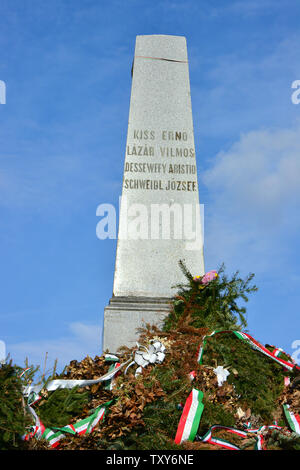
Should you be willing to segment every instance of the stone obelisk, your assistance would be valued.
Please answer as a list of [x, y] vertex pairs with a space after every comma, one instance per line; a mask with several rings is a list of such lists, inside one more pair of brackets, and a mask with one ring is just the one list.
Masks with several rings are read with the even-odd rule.
[[185, 281], [178, 264], [182, 259], [193, 275], [204, 275], [203, 240], [201, 226], [193, 127], [186, 39], [179, 36], [151, 35], [137, 37], [132, 72], [132, 84], [125, 161], [113, 290], [113, 295], [104, 313], [103, 351], [116, 352], [121, 345], [133, 346], [137, 338], [136, 329], [146, 323], [160, 324], [170, 308], [169, 300], [177, 292], [171, 287]]

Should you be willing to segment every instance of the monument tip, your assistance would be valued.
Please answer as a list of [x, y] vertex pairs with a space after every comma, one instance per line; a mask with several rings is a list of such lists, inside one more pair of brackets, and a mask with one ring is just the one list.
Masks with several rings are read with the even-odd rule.
[[187, 45], [185, 36], [161, 35], [136, 35], [135, 53], [135, 57], [153, 58], [163, 58], [173, 60], [183, 61], [187, 61]]

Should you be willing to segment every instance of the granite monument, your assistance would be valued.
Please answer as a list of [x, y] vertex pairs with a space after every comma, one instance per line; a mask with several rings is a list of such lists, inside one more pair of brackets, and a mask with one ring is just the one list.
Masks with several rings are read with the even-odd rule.
[[121, 203], [113, 289], [113, 295], [104, 312], [103, 348], [115, 353], [121, 345], [133, 346], [137, 338], [136, 329], [146, 323], [160, 325], [170, 308], [170, 298], [177, 292], [171, 287], [185, 280], [178, 264], [180, 259], [184, 260], [189, 270], [196, 275], [204, 275], [203, 240], [198, 188], [186, 40], [179, 36], [157, 35], [137, 36], [132, 71], [132, 84]]

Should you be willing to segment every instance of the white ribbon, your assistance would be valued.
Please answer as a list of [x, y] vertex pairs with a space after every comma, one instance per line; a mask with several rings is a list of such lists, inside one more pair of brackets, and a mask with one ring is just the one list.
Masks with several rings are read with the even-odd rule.
[[83, 387], [99, 383], [105, 381], [109, 380], [121, 369], [126, 365], [127, 365], [130, 360], [128, 361], [97, 379], [91, 380], [69, 380], [59, 379], [51, 381], [47, 385], [42, 384], [36, 385], [29, 385], [23, 389], [23, 394], [26, 398], [32, 392], [39, 393], [41, 389], [45, 389], [49, 391], [53, 391], [59, 388], [71, 389], [76, 386]]
[[213, 370], [217, 376], [218, 384], [219, 387], [223, 385], [223, 384], [227, 379], [228, 375], [230, 375], [230, 372], [226, 369], [222, 367], [224, 366], [218, 366], [217, 368], [213, 369]]
[[154, 364], [156, 363], [161, 364], [165, 357], [165, 353], [166, 347], [159, 341], [151, 342], [148, 348], [144, 346], [140, 346], [139, 343], [136, 343], [139, 349], [135, 352], [134, 356], [134, 360], [126, 367], [125, 374], [126, 374], [128, 370], [132, 365], [136, 364], [139, 366], [136, 370], [135, 376], [141, 373], [143, 368], [150, 364]]
[[[140, 349], [135, 352], [134, 360], [130, 362], [130, 359], [116, 368], [97, 379], [91, 380], [72, 380], [58, 379], [50, 381], [48, 384], [30, 385], [23, 388], [23, 396], [28, 397], [34, 391], [37, 395], [43, 388], [49, 391], [53, 391], [59, 388], [71, 389], [76, 386], [83, 387], [95, 384], [109, 380], [113, 378], [119, 370], [129, 363], [125, 371], [125, 375], [131, 365], [136, 364], [141, 367], [146, 367], [149, 363], [153, 364], [156, 363], [161, 364], [165, 357], [165, 346], [159, 341], [152, 341], [148, 348], [141, 346], [137, 343], [137, 345]], [[140, 374], [143, 369], [137, 368], [136, 375]]]

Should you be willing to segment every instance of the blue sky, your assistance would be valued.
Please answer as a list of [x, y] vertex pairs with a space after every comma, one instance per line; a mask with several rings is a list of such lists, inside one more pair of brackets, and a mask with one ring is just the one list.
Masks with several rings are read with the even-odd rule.
[[133, 0], [121, 1], [72, 0], [30, 1], [2, 0], [0, 7], [0, 80], [6, 81], [6, 105], [0, 105], [0, 338], [4, 341], [15, 362], [22, 365], [26, 355], [33, 363], [41, 363], [47, 350], [50, 365], [57, 356], [61, 366], [72, 359], [99, 354], [103, 312], [112, 292], [116, 241], [96, 239], [96, 207], [103, 202], [117, 204], [121, 189], [130, 96], [131, 78], [130, 74], [136, 34], [162, 34], [183, 35], [187, 38], [200, 196], [200, 202], [205, 205], [205, 262], [207, 271], [216, 268], [224, 261], [228, 272], [255, 273], [259, 292], [253, 295], [248, 304], [249, 331], [260, 341], [275, 344], [291, 353], [293, 341], [300, 339], [299, 207], [300, 195], [300, 106], [291, 102], [291, 83], [300, 78], [299, 46], [300, 38], [299, 24], [300, 8], [298, 0], [158, 1]]

